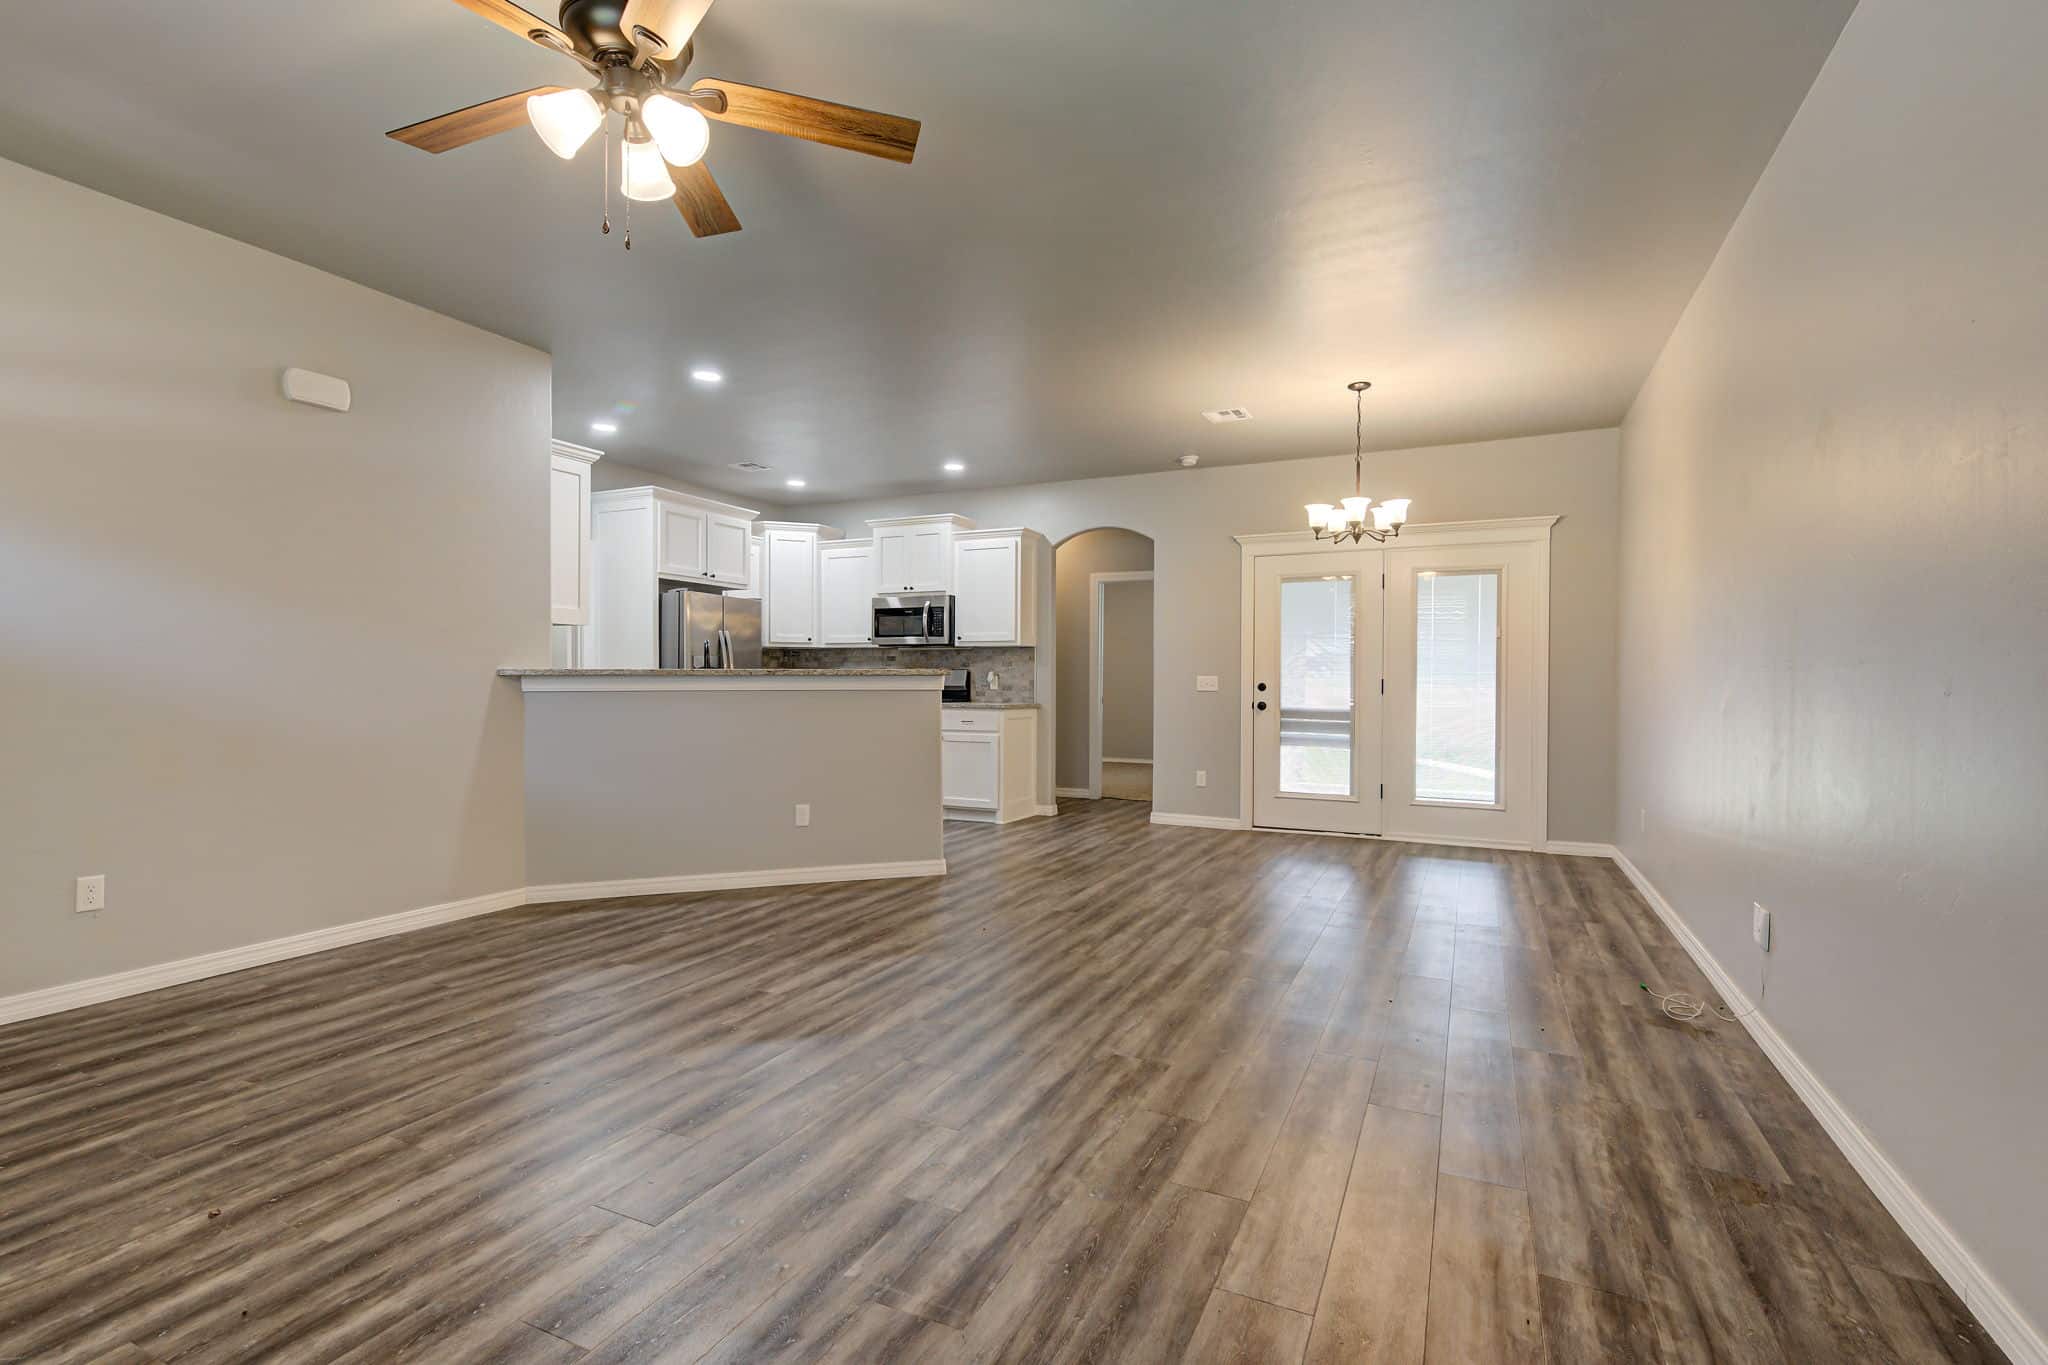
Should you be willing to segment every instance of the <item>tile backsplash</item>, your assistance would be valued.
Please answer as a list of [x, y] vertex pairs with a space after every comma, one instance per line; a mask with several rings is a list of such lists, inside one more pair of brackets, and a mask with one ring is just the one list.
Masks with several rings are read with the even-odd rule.
[[[989, 647], [951, 648], [932, 646], [907, 647], [791, 648], [768, 647], [763, 650], [763, 666], [769, 668], [811, 669], [828, 668], [969, 668], [972, 673], [973, 694], [976, 700], [1034, 701], [1035, 648], [1029, 647]], [[1000, 686], [993, 693], [988, 689], [987, 674], [996, 672]]]

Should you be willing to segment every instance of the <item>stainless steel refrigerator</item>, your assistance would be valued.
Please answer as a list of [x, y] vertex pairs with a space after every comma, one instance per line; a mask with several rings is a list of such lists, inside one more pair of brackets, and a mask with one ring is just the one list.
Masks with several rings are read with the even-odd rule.
[[724, 670], [762, 667], [761, 600], [696, 589], [675, 588], [661, 592], [659, 666], [665, 669], [703, 669]]

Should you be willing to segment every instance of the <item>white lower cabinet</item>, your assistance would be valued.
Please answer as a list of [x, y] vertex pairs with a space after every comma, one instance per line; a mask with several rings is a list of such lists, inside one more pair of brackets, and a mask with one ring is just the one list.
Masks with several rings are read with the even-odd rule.
[[941, 710], [941, 790], [946, 819], [1005, 823], [1037, 814], [1037, 710], [1021, 709]]

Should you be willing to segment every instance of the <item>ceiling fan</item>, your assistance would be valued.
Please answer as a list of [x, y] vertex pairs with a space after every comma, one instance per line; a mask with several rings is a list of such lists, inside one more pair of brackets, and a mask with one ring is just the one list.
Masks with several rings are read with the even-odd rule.
[[438, 154], [529, 122], [552, 152], [570, 160], [601, 126], [606, 132], [607, 201], [611, 163], [609, 116], [616, 112], [625, 122], [619, 165], [621, 188], [629, 201], [673, 199], [695, 237], [738, 231], [741, 225], [702, 159], [711, 135], [707, 118], [812, 141], [904, 163], [912, 161], [921, 126], [915, 120], [714, 78], [684, 84], [693, 53], [692, 38], [713, 0], [563, 0], [557, 23], [549, 23], [508, 0], [455, 0], [459, 5], [509, 31], [578, 62], [596, 82], [587, 88], [545, 86], [512, 94], [393, 130], [387, 137]]

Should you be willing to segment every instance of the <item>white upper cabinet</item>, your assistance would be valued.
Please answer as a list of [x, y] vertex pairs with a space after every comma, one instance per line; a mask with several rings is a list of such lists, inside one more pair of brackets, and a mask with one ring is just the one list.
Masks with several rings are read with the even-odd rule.
[[815, 524], [763, 522], [761, 526], [763, 545], [764, 642], [770, 645], [789, 647], [817, 647], [823, 644], [820, 614], [820, 575], [819, 556], [821, 542], [836, 542], [841, 536], [836, 529]]
[[749, 553], [752, 536], [752, 519], [714, 511], [706, 519], [704, 534], [704, 577], [712, 582], [745, 586], [749, 581]]
[[729, 595], [760, 600], [763, 586], [762, 567], [763, 537], [757, 533], [749, 536], [746, 579], [743, 586], [732, 591]]
[[871, 644], [872, 599], [875, 594], [875, 569], [877, 548], [871, 540], [820, 543], [818, 550], [820, 593], [819, 643], [834, 646], [863, 646]]
[[587, 625], [590, 616], [592, 584], [591, 559], [591, 465], [602, 456], [596, 450], [559, 441], [552, 443], [550, 485], [550, 622], [555, 625]]
[[874, 538], [877, 593], [887, 594], [955, 592], [953, 544], [956, 534], [974, 529], [972, 521], [951, 514], [890, 519], [870, 522]]
[[691, 585], [741, 589], [748, 581], [747, 546], [753, 510], [649, 486], [594, 493], [590, 499], [592, 600], [583, 652], [584, 666], [599, 668], [654, 668], [658, 661], [659, 594], [665, 583], [678, 580]]
[[709, 510], [699, 504], [658, 499], [658, 574], [662, 577], [677, 579], [698, 579], [704, 577], [705, 559], [705, 533], [710, 515]]
[[1028, 530], [976, 531], [958, 536], [953, 543], [956, 642], [960, 645], [1035, 645], [1039, 600], [1043, 594], [1039, 580], [1041, 563], [1050, 561], [1043, 548], [1044, 538]]

